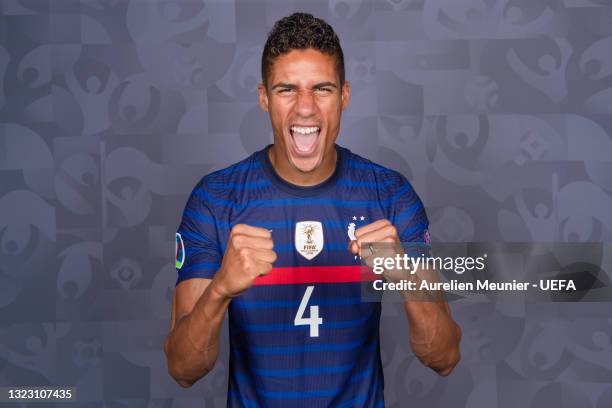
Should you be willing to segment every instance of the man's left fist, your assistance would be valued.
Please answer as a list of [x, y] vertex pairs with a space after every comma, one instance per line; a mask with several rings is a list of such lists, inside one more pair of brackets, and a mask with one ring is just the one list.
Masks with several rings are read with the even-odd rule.
[[367, 244], [372, 243], [399, 243], [400, 241], [396, 228], [387, 219], [382, 219], [355, 230], [355, 236], [357, 239], [350, 242], [349, 247], [350, 252], [363, 258], [370, 258], [373, 254], [370, 248]]

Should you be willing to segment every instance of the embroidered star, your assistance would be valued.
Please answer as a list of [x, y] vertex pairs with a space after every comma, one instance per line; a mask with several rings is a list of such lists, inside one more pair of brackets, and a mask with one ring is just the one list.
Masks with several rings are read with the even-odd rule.
[[355, 216], [352, 217], [353, 220], [357, 220], [357, 217]]
[[364, 215], [363, 217], [362, 215], [360, 218], [361, 221], [364, 221], [365, 219]]

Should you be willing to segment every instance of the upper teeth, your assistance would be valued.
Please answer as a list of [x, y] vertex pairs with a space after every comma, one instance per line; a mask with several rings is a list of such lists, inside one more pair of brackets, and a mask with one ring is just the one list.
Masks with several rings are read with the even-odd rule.
[[291, 129], [294, 133], [295, 132], [302, 134], [308, 134], [319, 131], [319, 127], [295, 127], [297, 126], [291, 127]]

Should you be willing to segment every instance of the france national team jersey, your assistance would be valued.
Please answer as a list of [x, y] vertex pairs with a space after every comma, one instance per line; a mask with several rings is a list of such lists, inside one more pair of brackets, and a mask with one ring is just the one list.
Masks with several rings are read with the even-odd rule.
[[177, 235], [177, 283], [190, 278], [213, 278], [221, 262], [231, 228], [240, 223], [271, 229], [277, 258], [270, 275], [256, 278], [253, 287], [231, 301], [229, 308], [230, 362], [228, 407], [384, 407], [383, 374], [380, 358], [379, 327], [380, 303], [361, 301], [360, 260], [347, 250], [355, 229], [385, 217], [395, 225], [402, 241], [422, 241], [427, 238], [428, 221], [422, 203], [409, 182], [400, 174], [373, 163], [337, 145], [338, 161], [334, 174], [321, 184], [311, 187], [299, 187], [288, 183], [276, 174], [268, 158], [268, 147], [233, 165], [205, 176], [194, 189], [187, 203]]

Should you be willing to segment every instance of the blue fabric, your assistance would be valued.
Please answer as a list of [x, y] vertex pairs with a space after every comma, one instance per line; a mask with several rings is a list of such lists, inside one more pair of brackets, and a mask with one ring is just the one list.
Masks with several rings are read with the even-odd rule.
[[[177, 284], [191, 278], [213, 278], [221, 262], [231, 227], [240, 223], [271, 229], [278, 260], [273, 267], [330, 266], [360, 265], [360, 260], [348, 251], [349, 231], [383, 218], [389, 219], [397, 228], [402, 241], [423, 241], [428, 222], [423, 204], [408, 181], [398, 173], [376, 164], [337, 145], [338, 164], [333, 175], [319, 186], [301, 187], [289, 184], [276, 174], [267, 156], [268, 146], [235, 165], [207, 175], [197, 184], [188, 200], [179, 229], [185, 248], [185, 262], [178, 272]], [[384, 405], [379, 336], [380, 302], [361, 302], [360, 282], [314, 283], [305, 284], [255, 285], [231, 302], [229, 310], [231, 350], [228, 407], [308, 407], [345, 406], [378, 407]], [[295, 225], [301, 221], [319, 221], [323, 230], [323, 250], [310, 261], [295, 249]], [[319, 337], [311, 337], [310, 325], [294, 325], [294, 319], [308, 286], [314, 286], [303, 317], [310, 317], [310, 306], [318, 306], [323, 323], [318, 325]]]

